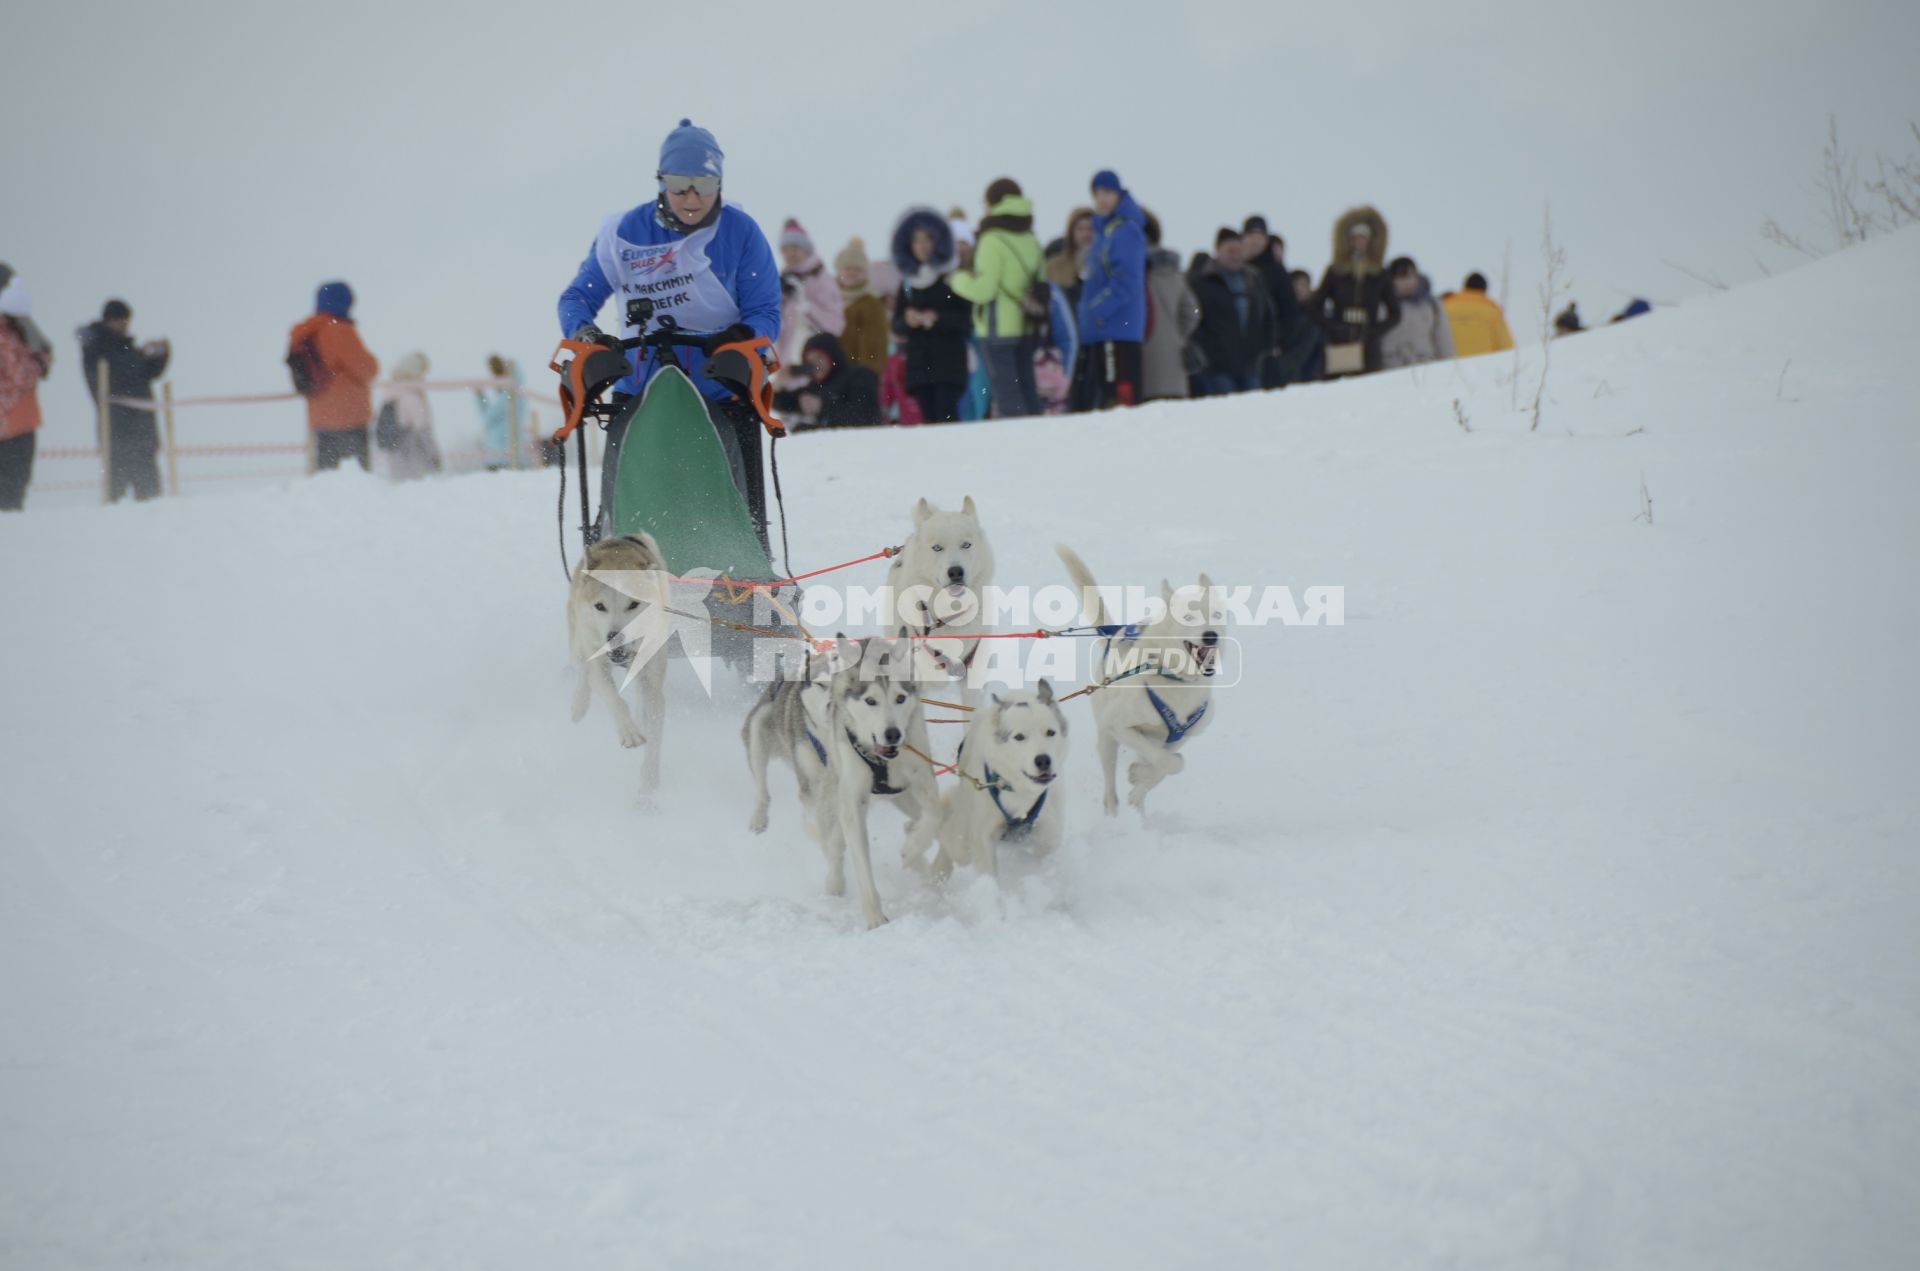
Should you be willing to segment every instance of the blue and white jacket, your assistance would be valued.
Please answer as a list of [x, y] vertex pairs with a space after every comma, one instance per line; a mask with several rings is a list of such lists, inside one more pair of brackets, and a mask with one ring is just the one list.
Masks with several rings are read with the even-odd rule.
[[1146, 319], [1146, 251], [1143, 213], [1129, 192], [1122, 191], [1120, 202], [1112, 215], [1094, 218], [1095, 237], [1089, 251], [1087, 269], [1079, 307], [1079, 340], [1083, 346], [1109, 341], [1144, 342]]
[[[717, 217], [698, 229], [683, 231], [664, 222], [656, 200], [605, 219], [573, 282], [559, 296], [558, 317], [563, 339], [594, 319], [610, 297], [620, 308], [620, 335], [631, 339], [642, 333], [625, 322], [625, 304], [643, 295], [655, 301], [655, 318], [670, 314], [684, 331], [708, 335], [742, 322], [759, 335], [777, 341], [780, 331], [780, 272], [766, 237], [755, 221], [737, 205], [723, 204]], [[698, 391], [712, 400], [729, 397], [729, 391], [701, 374], [702, 355], [697, 349], [677, 351]], [[638, 393], [659, 369], [658, 359], [651, 350], [634, 350], [636, 372], [616, 386], [617, 391]]]

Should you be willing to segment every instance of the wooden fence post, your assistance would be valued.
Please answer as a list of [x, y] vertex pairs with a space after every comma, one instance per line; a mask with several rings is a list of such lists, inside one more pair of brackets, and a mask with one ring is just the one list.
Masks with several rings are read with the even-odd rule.
[[510, 467], [517, 472], [522, 467], [521, 450], [523, 440], [519, 412], [519, 396], [517, 386], [511, 384], [505, 389], [510, 427]]
[[110, 421], [109, 378], [109, 362], [103, 355], [96, 364], [96, 383], [98, 444], [102, 462], [102, 505], [111, 503], [113, 491]]
[[164, 429], [167, 469], [168, 493], [170, 497], [179, 495], [179, 487], [175, 441], [175, 427], [172, 386], [170, 379], [162, 384], [164, 407]]

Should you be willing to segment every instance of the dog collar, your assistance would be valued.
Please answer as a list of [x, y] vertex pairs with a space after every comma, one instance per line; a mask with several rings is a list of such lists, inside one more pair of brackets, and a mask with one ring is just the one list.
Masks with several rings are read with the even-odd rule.
[[880, 759], [870, 754], [861, 746], [851, 728], [845, 730], [847, 739], [855, 752], [869, 768], [872, 776], [871, 793], [877, 795], [896, 795], [904, 792], [904, 787], [893, 787], [887, 784], [889, 761]]
[[1184, 721], [1150, 687], [1145, 690], [1150, 702], [1155, 708], [1167, 730], [1166, 746], [1171, 747], [1178, 745], [1200, 722], [1207, 712], [1210, 702], [1203, 702], [1195, 712]]
[[1024, 838], [1032, 829], [1046, 802], [1050, 790], [1043, 789], [1039, 797], [1023, 816], [1017, 817], [1006, 809], [1002, 800], [1002, 791], [1008, 788], [991, 768], [983, 768], [983, 773], [989, 794], [1005, 822], [1003, 838], [1010, 840]]

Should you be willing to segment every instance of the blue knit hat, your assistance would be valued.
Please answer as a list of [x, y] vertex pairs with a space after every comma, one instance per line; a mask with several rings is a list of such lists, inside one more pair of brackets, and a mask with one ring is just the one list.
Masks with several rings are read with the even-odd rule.
[[316, 294], [315, 308], [317, 312], [337, 317], [343, 319], [347, 317], [354, 301], [354, 296], [348, 284], [343, 281], [332, 281], [320, 286]]
[[1117, 174], [1112, 169], [1103, 169], [1095, 174], [1091, 183], [1091, 188], [1096, 191], [1106, 189], [1120, 191], [1124, 188]]
[[722, 177], [724, 154], [710, 131], [693, 125], [690, 120], [683, 118], [677, 127], [668, 134], [661, 148], [657, 172], [662, 175], [705, 176]]

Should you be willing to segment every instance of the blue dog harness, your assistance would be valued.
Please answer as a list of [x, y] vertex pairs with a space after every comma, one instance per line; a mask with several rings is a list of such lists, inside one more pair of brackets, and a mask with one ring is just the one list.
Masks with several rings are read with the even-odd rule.
[[1006, 809], [1001, 796], [1006, 787], [998, 775], [989, 768], [983, 768], [988, 791], [997, 809], [1005, 820], [1004, 839], [1017, 840], [1024, 837], [1031, 831], [1043, 809], [1050, 791], [1043, 788], [1040, 796], [1023, 817], [1017, 817]]
[[1172, 747], [1177, 745], [1199, 724], [1206, 713], [1211, 702], [1204, 702], [1186, 721], [1181, 721], [1176, 713], [1149, 687], [1146, 691], [1150, 702], [1155, 708], [1167, 730], [1166, 746]]
[[[1166, 746], [1170, 748], [1179, 745], [1192, 730], [1200, 724], [1211, 703], [1205, 702], [1185, 721], [1150, 687], [1145, 692], [1167, 730]], [[1099, 634], [1108, 637], [1106, 652], [1110, 653], [1115, 640], [1130, 643], [1138, 639], [1143, 629], [1141, 624], [1104, 624], [1093, 629]], [[1139, 674], [1156, 673], [1169, 678], [1179, 678], [1143, 663], [1117, 677], [1113, 682]]]

